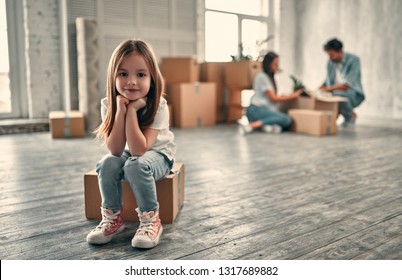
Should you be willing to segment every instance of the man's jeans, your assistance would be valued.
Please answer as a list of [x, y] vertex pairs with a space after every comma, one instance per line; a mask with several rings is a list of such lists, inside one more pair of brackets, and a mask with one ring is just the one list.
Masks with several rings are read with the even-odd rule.
[[349, 101], [341, 102], [340, 103], [340, 113], [344, 116], [345, 120], [346, 121], [350, 121], [352, 114], [354, 108], [358, 106], [363, 102], [365, 98], [362, 94], [357, 92], [350, 89], [349, 90], [343, 91], [337, 90], [332, 92], [334, 96], [338, 96], [345, 97], [349, 99]]

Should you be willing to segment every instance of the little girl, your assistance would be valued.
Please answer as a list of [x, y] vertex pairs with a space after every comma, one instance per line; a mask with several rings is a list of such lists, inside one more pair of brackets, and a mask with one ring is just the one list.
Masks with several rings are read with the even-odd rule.
[[144, 41], [136, 40], [128, 40], [121, 43], [114, 51], [109, 62], [107, 75], [106, 96], [101, 102], [102, 123], [95, 131], [97, 138], [104, 138], [109, 153], [101, 159], [96, 168], [102, 200], [101, 212], [103, 218], [99, 225], [87, 235], [87, 242], [93, 244], [104, 244], [110, 242], [113, 237], [124, 230], [123, 212], [121, 194], [121, 180], [125, 179], [130, 185], [134, 193], [138, 207], [136, 210], [140, 221], [140, 225], [132, 240], [132, 246], [140, 248], [152, 248], [158, 244], [163, 230], [158, 211], [159, 207], [156, 191], [156, 182], [169, 174], [173, 165], [176, 147], [173, 141], [175, 136], [169, 129], [169, 112], [166, 100], [162, 97], [163, 81], [156, 59], [152, 50]]

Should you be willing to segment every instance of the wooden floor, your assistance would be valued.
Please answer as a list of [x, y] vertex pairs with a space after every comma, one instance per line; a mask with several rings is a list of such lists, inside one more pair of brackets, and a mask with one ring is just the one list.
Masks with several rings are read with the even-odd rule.
[[48, 132], [0, 136], [0, 226], [0, 259], [166, 259], [219, 260], [246, 259], [402, 259], [402, 130], [358, 125], [354, 130], [340, 131], [336, 136], [324, 137], [307, 136], [291, 133], [276, 135], [254, 133], [244, 137], [238, 134], [236, 125], [219, 125], [214, 127], [174, 130], [178, 147], [177, 160], [185, 162], [185, 203], [174, 224], [166, 225], [160, 245], [150, 251], [131, 248], [131, 239], [138, 223], [128, 223], [127, 229], [109, 244], [101, 246], [89, 246], [85, 240], [86, 234], [99, 222], [86, 220], [84, 210], [83, 176], [107, 151], [93, 138], [70, 140], [53, 140]]

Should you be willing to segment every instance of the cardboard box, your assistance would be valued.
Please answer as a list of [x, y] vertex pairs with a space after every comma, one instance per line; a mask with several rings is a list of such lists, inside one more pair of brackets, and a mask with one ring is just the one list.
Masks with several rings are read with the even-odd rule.
[[244, 109], [242, 105], [242, 89], [229, 87], [228, 90], [228, 105], [227, 122], [232, 122], [241, 119], [244, 113]]
[[201, 64], [201, 73], [200, 80], [203, 82], [212, 82], [216, 84], [216, 96], [217, 122], [222, 122], [226, 120], [227, 108], [225, 100], [226, 99], [225, 88], [225, 70], [226, 62], [205, 62]]
[[[326, 135], [335, 134], [337, 130], [337, 125], [336, 123], [338, 115], [339, 109], [339, 102], [346, 101], [348, 100], [342, 97], [336, 96], [318, 96], [314, 94], [312, 90], [305, 90], [306, 93], [310, 95], [310, 97], [300, 97], [294, 100], [280, 104], [280, 110], [290, 115], [290, 112], [295, 109], [302, 109], [311, 111], [319, 111], [330, 112], [332, 116], [331, 119], [331, 126], [329, 134], [319, 134], [315, 133], [315, 135]], [[311, 123], [311, 130], [317, 131], [317, 127], [312, 127], [316, 124]], [[303, 127], [308, 124], [304, 121], [302, 125], [303, 126], [302, 130], [305, 131], [308, 129]], [[299, 120], [303, 118], [306, 119], [306, 117], [301, 117], [301, 111], [297, 115]], [[298, 112], [293, 112], [294, 115]], [[304, 116], [307, 114], [304, 112]], [[297, 129], [294, 131], [298, 132]]]
[[167, 85], [175, 83], [188, 83], [195, 82], [199, 81], [200, 75], [200, 67], [198, 63], [195, 58], [191, 57], [163, 57], [161, 60], [161, 71], [165, 81]]
[[241, 119], [243, 116], [245, 112], [243, 107], [240, 105], [230, 105], [228, 109], [229, 109], [228, 112], [227, 121], [228, 123], [232, 123], [237, 121]]
[[[163, 223], [173, 223], [176, 218], [179, 211], [182, 207], [184, 202], [184, 163], [175, 163], [171, 173], [161, 180], [156, 183], [156, 187], [158, 200], [160, 206], [159, 210], [160, 214], [160, 218]], [[84, 175], [85, 214], [87, 219], [101, 219], [101, 214], [100, 210], [101, 204], [101, 197], [98, 184], [98, 178], [95, 170], [91, 170]], [[138, 221], [138, 216], [136, 211], [137, 205], [135, 197], [127, 181], [122, 180], [122, 187], [123, 216], [125, 221]]]
[[262, 63], [258, 61], [238, 61], [234, 62], [230, 62], [226, 63], [225, 68], [225, 80], [226, 86], [242, 88], [243, 89], [251, 89], [254, 78], [258, 73], [262, 71]]
[[213, 83], [201, 83], [187, 83], [173, 84], [168, 87], [169, 88], [168, 95], [173, 106], [174, 122], [174, 126], [181, 128], [190, 128], [213, 125], [216, 124], [216, 85]]
[[312, 110], [302, 109], [292, 109], [287, 112], [292, 119], [292, 130], [298, 133], [320, 136], [336, 134], [336, 124], [334, 121], [335, 117], [331, 111]]
[[286, 112], [290, 109], [305, 109], [312, 110], [331, 111], [337, 117], [339, 110], [339, 102], [346, 101], [349, 99], [343, 97], [337, 96], [314, 96], [311, 90], [305, 90], [311, 97], [300, 97], [294, 100], [280, 104], [280, 111]]
[[63, 138], [84, 137], [85, 135], [85, 126], [84, 113], [77, 111], [71, 111], [67, 113], [63, 111], [53, 111], [49, 113], [49, 121], [50, 131], [53, 138]]

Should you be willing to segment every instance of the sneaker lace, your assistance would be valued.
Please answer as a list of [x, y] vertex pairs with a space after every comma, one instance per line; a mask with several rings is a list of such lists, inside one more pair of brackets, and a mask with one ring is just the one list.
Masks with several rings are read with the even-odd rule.
[[103, 215], [102, 219], [100, 223], [96, 228], [98, 230], [102, 230], [104, 228], [108, 228], [117, 218], [120, 212], [118, 212], [111, 215], [105, 216], [107, 215]]
[[137, 228], [137, 233], [140, 234], [153, 233], [155, 231], [152, 220], [143, 220], [143, 222], [142, 220], [138, 229]]

